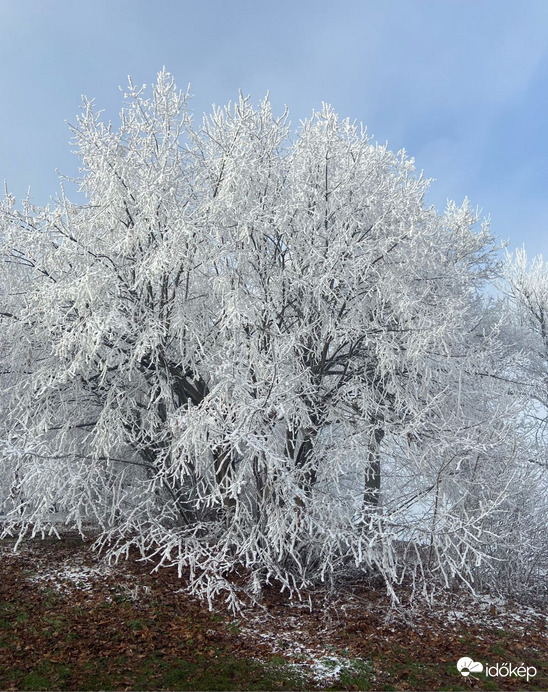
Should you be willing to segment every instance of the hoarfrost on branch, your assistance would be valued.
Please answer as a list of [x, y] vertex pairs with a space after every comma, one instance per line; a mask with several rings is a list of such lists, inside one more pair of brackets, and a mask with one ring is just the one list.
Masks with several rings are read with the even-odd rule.
[[512, 525], [505, 519], [529, 481], [531, 465], [523, 462], [516, 446], [521, 401], [511, 381], [522, 357], [500, 338], [500, 315], [482, 296], [483, 286], [497, 273], [497, 242], [467, 201], [440, 214], [423, 202], [429, 181], [415, 174], [412, 159], [371, 142], [365, 132], [324, 105], [292, 135], [287, 114], [273, 115], [268, 98], [255, 107], [243, 96], [194, 125], [187, 92], [179, 92], [165, 70], [148, 93], [130, 83], [119, 128], [104, 123], [87, 99], [72, 131], [81, 166], [80, 186], [88, 202], [72, 204], [64, 193], [49, 207], [38, 209], [25, 200], [20, 208], [7, 192], [0, 213], [3, 411], [2, 443], [4, 535], [53, 532], [52, 507], [83, 532], [88, 520], [102, 528], [98, 544], [116, 558], [133, 546], [162, 564], [190, 570], [190, 589], [211, 601], [220, 594], [235, 608], [244, 594], [257, 596], [265, 583], [274, 581], [295, 595], [317, 580], [333, 580], [350, 571], [381, 574], [389, 590], [408, 577], [421, 586], [466, 584], [474, 590], [497, 574], [492, 545], [510, 545]]

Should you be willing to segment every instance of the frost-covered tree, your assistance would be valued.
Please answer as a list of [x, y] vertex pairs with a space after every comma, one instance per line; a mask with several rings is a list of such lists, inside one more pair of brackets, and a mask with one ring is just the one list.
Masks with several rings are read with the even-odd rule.
[[510, 336], [524, 353], [521, 375], [521, 384], [525, 385], [532, 407], [529, 412], [536, 422], [538, 433], [542, 438], [546, 437], [546, 428], [548, 421], [548, 267], [540, 255], [529, 261], [525, 249], [517, 250], [513, 255], [508, 254], [505, 262], [501, 287], [507, 298], [506, 309], [509, 314]]
[[546, 596], [546, 575], [548, 571], [548, 540], [546, 536], [546, 523], [548, 515], [548, 336], [548, 267], [541, 255], [529, 260], [524, 248], [506, 256], [499, 288], [505, 297], [501, 305], [506, 317], [504, 340], [508, 347], [521, 351], [521, 356], [506, 373], [512, 384], [514, 395], [520, 399], [519, 426], [518, 439], [521, 483], [516, 484], [514, 501], [506, 502], [507, 520], [512, 529], [511, 545], [520, 545], [517, 551], [505, 546], [499, 567], [510, 589], [529, 593], [533, 596]]
[[291, 136], [287, 113], [275, 118], [267, 98], [256, 108], [243, 96], [194, 125], [187, 100], [164, 70], [149, 95], [130, 84], [119, 128], [104, 124], [87, 100], [73, 130], [87, 204], [72, 204], [64, 194], [49, 208], [39, 209], [6, 196], [0, 215], [5, 309], [1, 310], [6, 386], [3, 451], [6, 531], [49, 531], [48, 512], [54, 504], [79, 528], [90, 518], [103, 529], [99, 543], [117, 557], [134, 545], [144, 554], [190, 570], [190, 589], [211, 599], [224, 589], [233, 604], [237, 596], [229, 575], [243, 569], [248, 593], [258, 593], [264, 583], [275, 579], [291, 592], [350, 568], [380, 571], [390, 588], [407, 573], [442, 576], [447, 584], [459, 579], [473, 585], [473, 571], [486, 557], [494, 535], [484, 529], [513, 478], [512, 424], [514, 399], [492, 375], [499, 355], [498, 327], [479, 297], [495, 266], [495, 241], [468, 204], [450, 205], [442, 216], [423, 202], [429, 182], [415, 174], [412, 161], [370, 141], [366, 133], [325, 106]]

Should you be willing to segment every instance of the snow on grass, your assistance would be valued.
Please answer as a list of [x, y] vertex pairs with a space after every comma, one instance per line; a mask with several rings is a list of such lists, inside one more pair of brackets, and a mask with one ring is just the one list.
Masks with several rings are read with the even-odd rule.
[[355, 662], [344, 656], [333, 653], [326, 654], [325, 646], [317, 641], [312, 641], [311, 635], [300, 626], [301, 622], [298, 617], [288, 616], [283, 619], [285, 626], [281, 626], [280, 619], [267, 614], [247, 612], [244, 620], [240, 621], [239, 626], [240, 631], [243, 635], [258, 639], [263, 643], [273, 656], [283, 657], [287, 664], [299, 674], [303, 675], [317, 684], [327, 684], [337, 681], [343, 671], [350, 671], [355, 669]]

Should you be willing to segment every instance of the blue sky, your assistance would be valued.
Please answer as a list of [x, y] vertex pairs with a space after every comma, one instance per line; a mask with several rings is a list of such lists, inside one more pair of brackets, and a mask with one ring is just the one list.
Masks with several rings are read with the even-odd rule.
[[182, 89], [190, 82], [197, 115], [234, 98], [240, 89], [257, 101], [269, 90], [275, 111], [288, 104], [294, 126], [326, 100], [340, 115], [363, 122], [375, 139], [397, 150], [404, 147], [427, 177], [434, 178], [429, 200], [441, 209], [449, 198], [461, 201], [466, 196], [492, 218], [493, 231], [516, 247], [525, 244], [529, 254], [548, 253], [548, 117], [548, 0], [278, 0], [268, 3], [261, 0], [96, 0], [92, 3], [72, 0], [1, 0], [0, 5], [0, 180], [6, 179], [11, 192], [21, 198], [30, 184], [33, 202], [44, 204], [58, 191], [56, 168], [66, 175], [76, 175], [78, 160], [70, 151], [67, 121], [73, 122], [83, 93], [93, 99], [115, 123], [122, 102], [119, 89], [131, 74], [135, 83], [150, 83], [164, 64]]

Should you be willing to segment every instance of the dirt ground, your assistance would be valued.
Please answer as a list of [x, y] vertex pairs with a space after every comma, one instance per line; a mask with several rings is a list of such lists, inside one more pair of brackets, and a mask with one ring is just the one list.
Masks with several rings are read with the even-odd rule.
[[[443, 598], [434, 608], [424, 604], [392, 610], [384, 590], [355, 582], [349, 584], [335, 597], [318, 588], [306, 602], [291, 601], [273, 587], [265, 592], [263, 606], [250, 608], [235, 619], [219, 605], [215, 612], [185, 592], [185, 579], [169, 568], [151, 574], [152, 564], [131, 560], [111, 565], [75, 535], [27, 542], [14, 554], [12, 541], [0, 541], [0, 690], [94, 690], [170, 689], [179, 690], [344, 689], [398, 690], [487, 689], [548, 689], [548, 608], [534, 608], [483, 595], [480, 600], [462, 595]], [[463, 656], [482, 664], [483, 670], [463, 677], [456, 666]]]

